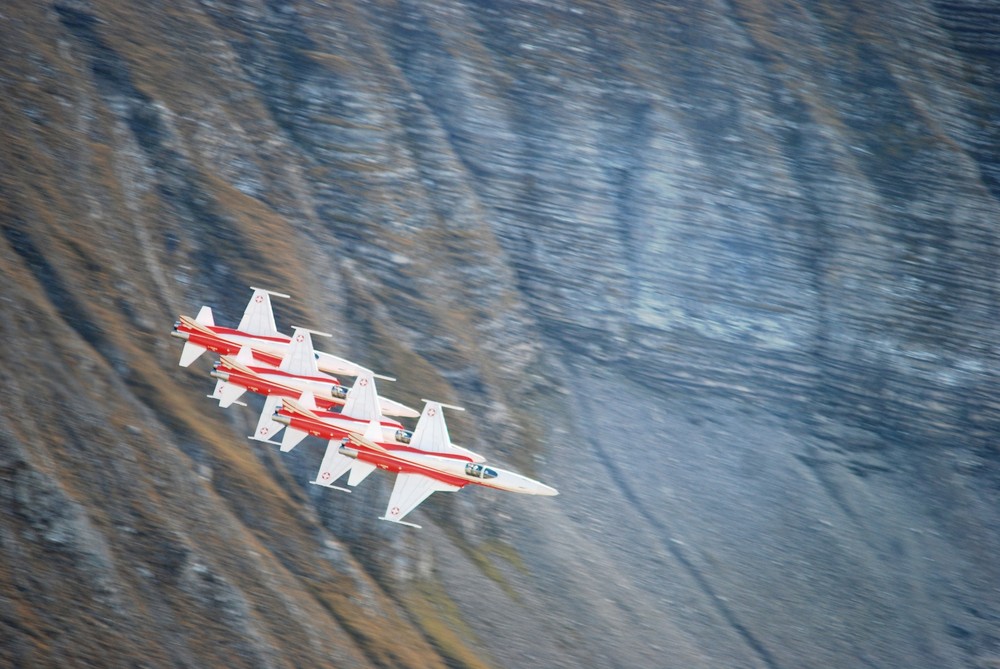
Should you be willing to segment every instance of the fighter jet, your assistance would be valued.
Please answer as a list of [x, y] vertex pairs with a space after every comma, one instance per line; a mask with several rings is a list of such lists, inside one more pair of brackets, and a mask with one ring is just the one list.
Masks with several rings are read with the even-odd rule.
[[[384, 404], [386, 400], [377, 393], [374, 375], [360, 375], [349, 393], [346, 403], [339, 412], [318, 413], [314, 397], [305, 392], [299, 400], [282, 404], [271, 418], [286, 427], [281, 443], [281, 451], [286, 452], [291, 450], [306, 437], [311, 435], [329, 441], [334, 448], [339, 447], [339, 441], [352, 432], [363, 432], [371, 422], [378, 422], [382, 429], [380, 442], [408, 446], [414, 438], [420, 445], [427, 422], [422, 414], [415, 433], [405, 430], [400, 423], [384, 419]], [[447, 444], [446, 450], [470, 457], [474, 461], [483, 461], [482, 457], [457, 445], [451, 443], [444, 425], [443, 443]]]
[[[270, 299], [271, 295], [288, 299], [288, 295], [259, 288], [251, 287], [254, 292], [236, 329], [215, 325], [212, 309], [203, 305], [195, 319], [181, 314], [170, 335], [185, 341], [179, 364], [186, 368], [206, 351], [210, 350], [221, 355], [236, 355], [244, 345], [250, 345], [255, 361], [276, 367], [280, 365], [291, 339], [277, 330]], [[318, 369], [327, 373], [354, 376], [367, 369], [348, 360], [323, 352], [315, 352]]]
[[[279, 406], [282, 398], [300, 398], [305, 392], [310, 398], [311, 406], [329, 410], [357, 406], [358, 402], [351, 399], [359, 394], [342, 386], [336, 378], [321, 372], [317, 369], [311, 341], [311, 334], [329, 335], [297, 327], [292, 337], [292, 342], [278, 368], [255, 364], [249, 346], [244, 346], [237, 356], [222, 356], [210, 375], [219, 380], [211, 397], [219, 400], [220, 406], [225, 408], [236, 402], [247, 390], [267, 397], [252, 439], [270, 441], [284, 426], [273, 420], [273, 414]], [[418, 415], [416, 411], [388, 398], [376, 397], [374, 406], [380, 419], [382, 415], [411, 417]], [[364, 370], [357, 378], [365, 385], [374, 382], [375, 374]], [[402, 430], [403, 426], [397, 421], [388, 421], [394, 430]], [[361, 417], [366, 421], [376, 416], [372, 411], [367, 411]]]
[[[483, 464], [483, 459], [476, 454], [451, 444], [442, 410], [449, 405], [424, 400], [426, 405], [409, 445], [383, 442], [383, 428], [375, 421], [370, 422], [363, 433], [349, 430], [340, 444], [330, 441], [315, 484], [345, 490], [333, 484], [349, 470], [348, 486], [356, 486], [377, 468], [398, 473], [385, 514], [379, 519], [415, 527], [421, 526], [402, 520], [434, 491], [455, 491], [469, 484], [534, 495], [558, 495], [554, 488], [519, 474]], [[279, 418], [288, 418], [290, 425], [293, 416], [309, 417], [310, 411], [293, 400], [285, 399]]]

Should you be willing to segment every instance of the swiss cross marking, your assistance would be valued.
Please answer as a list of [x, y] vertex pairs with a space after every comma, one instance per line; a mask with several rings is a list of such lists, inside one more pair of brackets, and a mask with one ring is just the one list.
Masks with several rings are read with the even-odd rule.
[[391, 515], [396, 516], [394, 515], [399, 515], [400, 511], [400, 509], [398, 506], [394, 506], [391, 510]]
[[326, 471], [324, 471], [320, 477], [324, 480], [328, 480], [332, 477], [331, 476], [330, 472]]
[[258, 303], [259, 303], [263, 302], [263, 298], [264, 299], [262, 295], [257, 295], [255, 298], [255, 302]]

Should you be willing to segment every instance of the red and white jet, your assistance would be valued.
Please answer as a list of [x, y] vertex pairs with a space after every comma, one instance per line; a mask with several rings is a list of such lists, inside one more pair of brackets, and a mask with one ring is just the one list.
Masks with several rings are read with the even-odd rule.
[[[281, 451], [286, 452], [291, 450], [306, 437], [312, 435], [329, 442], [337, 448], [341, 440], [352, 433], [363, 433], [375, 421], [381, 426], [382, 433], [377, 441], [396, 444], [405, 449], [415, 437], [420, 444], [421, 435], [404, 429], [400, 423], [384, 418], [384, 404], [387, 400], [378, 394], [373, 375], [360, 375], [349, 393], [347, 401], [339, 413], [318, 413], [314, 396], [305, 392], [297, 402], [291, 402], [281, 406], [272, 418], [276, 422], [286, 426], [281, 443]], [[449, 451], [470, 457], [474, 461], [484, 461], [480, 456], [447, 440]], [[419, 420], [416, 429], [421, 429]]]
[[[426, 404], [408, 445], [384, 442], [384, 431], [377, 421], [371, 421], [363, 433], [349, 429], [340, 444], [331, 439], [321, 465], [315, 484], [346, 490], [332, 484], [349, 470], [348, 486], [356, 486], [377, 468], [397, 473], [397, 477], [385, 514], [379, 519], [419, 527], [402, 519], [434, 492], [455, 491], [469, 484], [528, 494], [549, 496], [559, 494], [554, 488], [519, 474], [483, 464], [481, 456], [451, 443], [442, 409], [449, 405], [424, 400]], [[296, 401], [286, 399], [277, 418], [287, 420], [288, 425], [322, 424], [322, 418]]]
[[[288, 295], [253, 287], [254, 291], [238, 326], [234, 329], [214, 324], [214, 316], [210, 307], [202, 306], [196, 318], [181, 315], [175, 324], [171, 335], [185, 341], [179, 364], [186, 367], [208, 350], [224, 355], [236, 355], [245, 344], [251, 347], [255, 361], [276, 367], [280, 366], [292, 339], [277, 330], [270, 299], [271, 295], [288, 299]], [[348, 360], [323, 352], [315, 352], [318, 369], [327, 373], [354, 376], [367, 369]]]
[[[373, 375], [360, 375], [349, 392], [347, 400], [339, 411], [319, 412], [314, 396], [308, 392], [302, 394], [294, 404], [301, 412], [285, 410], [280, 402], [270, 419], [281, 427], [286, 427], [280, 445], [282, 453], [290, 451], [306, 437], [312, 435], [324, 440], [338, 442], [353, 431], [363, 431], [374, 421], [382, 428], [381, 440], [408, 444], [413, 434], [396, 420], [385, 417], [380, 404], [386, 400], [377, 396]], [[254, 437], [262, 441], [262, 435]]]
[[[360, 373], [354, 389], [348, 390], [337, 379], [318, 370], [311, 340], [311, 334], [327, 335], [302, 328], [295, 328], [291, 344], [278, 368], [255, 364], [249, 346], [244, 346], [236, 357], [223, 355], [210, 374], [219, 381], [211, 398], [218, 399], [221, 407], [226, 408], [234, 403], [247, 391], [265, 395], [266, 400], [252, 438], [268, 442], [284, 425], [273, 420], [273, 414], [280, 406], [282, 398], [300, 398], [304, 393], [310, 397], [311, 406], [331, 410], [343, 407], [350, 414], [362, 407], [359, 417], [366, 422], [381, 415], [414, 417], [419, 415], [416, 411], [389, 398], [379, 397], [370, 398], [362, 391], [370, 382], [374, 388], [374, 374], [366, 370]], [[396, 431], [404, 427], [397, 421], [387, 421]]]

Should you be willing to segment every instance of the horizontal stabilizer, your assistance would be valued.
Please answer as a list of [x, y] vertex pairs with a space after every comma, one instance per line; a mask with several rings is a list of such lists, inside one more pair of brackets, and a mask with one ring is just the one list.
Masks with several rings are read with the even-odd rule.
[[283, 452], [288, 452], [291, 450], [306, 437], [309, 436], [307, 432], [291, 427], [287, 427], [285, 430], [282, 438], [280, 450]]
[[463, 407], [437, 402], [427, 399], [421, 399], [422, 402], [426, 403], [430, 403], [432, 402], [437, 405], [441, 407], [459, 411], [465, 411], [465, 408]]
[[317, 352], [317, 363], [320, 370], [335, 375], [358, 376], [364, 373], [372, 374], [372, 371], [362, 366], [340, 357], [324, 352]]
[[246, 389], [235, 384], [227, 382], [218, 392], [218, 398], [220, 407], [227, 408], [235, 402], [245, 393]]
[[356, 486], [362, 482], [370, 473], [376, 469], [376, 465], [371, 463], [359, 460], [355, 460], [352, 464], [348, 481], [348, 485], [352, 486]]
[[388, 416], [415, 418], [419, 417], [420, 413], [413, 409], [394, 400], [379, 396], [379, 407], [382, 414]]
[[180, 367], [187, 367], [199, 357], [207, 350], [205, 347], [186, 341], [183, 347], [179, 363]]

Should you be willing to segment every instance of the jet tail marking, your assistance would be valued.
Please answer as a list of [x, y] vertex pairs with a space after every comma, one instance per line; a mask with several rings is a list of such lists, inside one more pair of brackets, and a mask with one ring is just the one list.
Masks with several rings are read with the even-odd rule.
[[283, 297], [287, 296], [258, 288], [253, 288], [254, 292], [249, 301], [237, 329], [243, 332], [253, 335], [274, 337], [280, 335], [276, 327], [270, 297], [272, 295]]
[[341, 412], [345, 416], [362, 420], [381, 420], [382, 416], [373, 374], [366, 371], [359, 375], [348, 394], [346, 402]]

